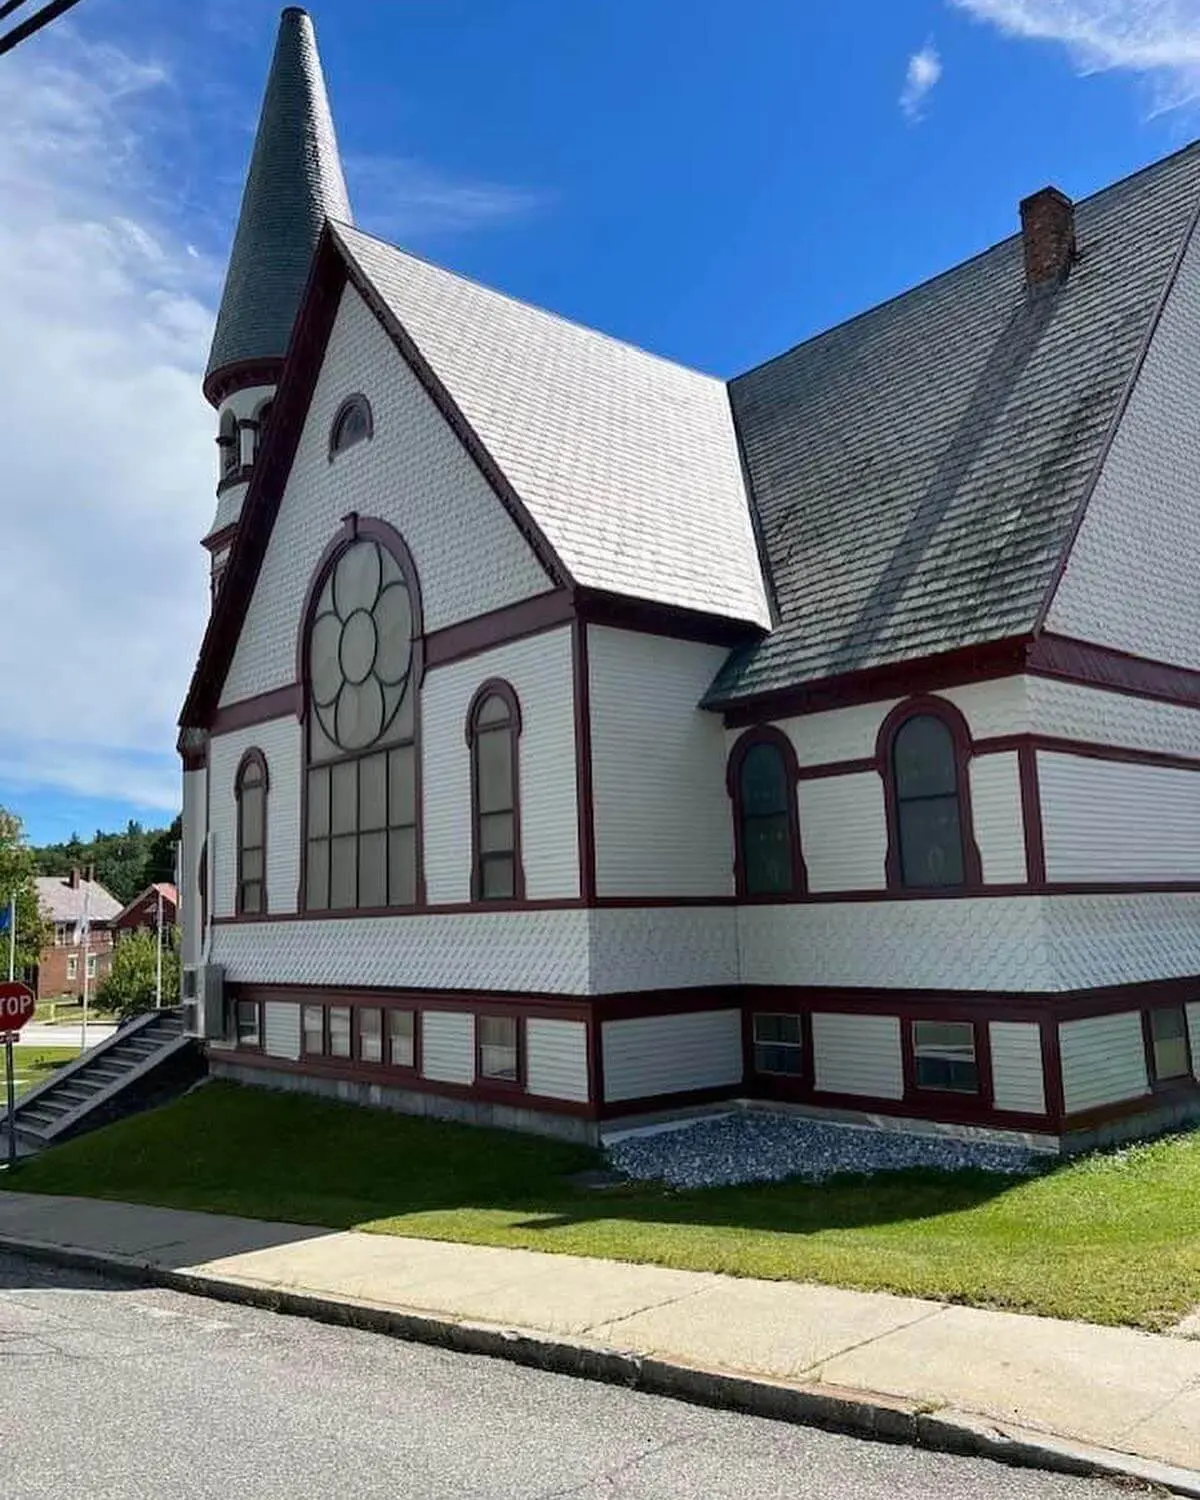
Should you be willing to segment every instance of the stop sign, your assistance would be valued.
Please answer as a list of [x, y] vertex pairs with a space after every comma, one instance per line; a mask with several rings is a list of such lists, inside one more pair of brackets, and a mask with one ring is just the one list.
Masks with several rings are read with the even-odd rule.
[[33, 1016], [36, 1005], [35, 995], [30, 987], [20, 982], [0, 982], [0, 1031], [12, 1032], [21, 1029]]

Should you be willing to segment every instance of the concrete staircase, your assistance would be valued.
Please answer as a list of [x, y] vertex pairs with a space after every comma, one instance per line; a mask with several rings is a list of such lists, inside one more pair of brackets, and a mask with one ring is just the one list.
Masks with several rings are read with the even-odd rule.
[[62, 1068], [46, 1082], [17, 1100], [14, 1118], [18, 1144], [26, 1150], [36, 1150], [171, 1097], [204, 1073], [204, 1062], [196, 1042], [184, 1035], [181, 1009], [165, 1009], [148, 1013], [121, 1027], [116, 1033]]

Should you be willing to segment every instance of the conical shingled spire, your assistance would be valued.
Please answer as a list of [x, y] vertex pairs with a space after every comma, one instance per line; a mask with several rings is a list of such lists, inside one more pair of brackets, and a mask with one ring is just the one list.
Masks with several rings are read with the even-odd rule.
[[351, 213], [312, 22], [305, 10], [291, 6], [284, 10], [258, 128], [205, 379], [205, 393], [214, 400], [223, 382], [213, 379], [233, 367], [278, 360], [284, 356], [320, 232], [327, 217], [350, 223]]

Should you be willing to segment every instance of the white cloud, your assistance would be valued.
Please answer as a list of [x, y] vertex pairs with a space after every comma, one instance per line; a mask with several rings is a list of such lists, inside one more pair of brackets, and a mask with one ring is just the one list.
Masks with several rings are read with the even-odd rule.
[[58, 788], [171, 809], [178, 799], [173, 726], [206, 614], [206, 569], [198, 543], [213, 510], [211, 420], [198, 389], [209, 333], [215, 268], [147, 216], [148, 172], [139, 147], [142, 111], [163, 95], [165, 70], [57, 27], [53, 40], [12, 53], [0, 75], [0, 318], [7, 358], [0, 362], [0, 428], [7, 439], [0, 504], [0, 606], [0, 777], [21, 786]]
[[1147, 77], [1155, 84], [1157, 108], [1171, 108], [1200, 99], [1200, 0], [948, 0], [951, 4], [1017, 38], [1059, 43], [1067, 48], [1077, 68], [1084, 73], [1120, 69]]
[[942, 63], [936, 48], [929, 42], [924, 47], [909, 57], [907, 66], [905, 82], [899, 101], [901, 108], [908, 119], [912, 121], [919, 120], [923, 114], [924, 101], [942, 76]]
[[501, 184], [464, 182], [448, 178], [422, 162], [408, 158], [347, 155], [343, 160], [356, 221], [377, 236], [410, 244], [424, 238], [482, 227], [529, 213], [541, 205], [535, 193]]

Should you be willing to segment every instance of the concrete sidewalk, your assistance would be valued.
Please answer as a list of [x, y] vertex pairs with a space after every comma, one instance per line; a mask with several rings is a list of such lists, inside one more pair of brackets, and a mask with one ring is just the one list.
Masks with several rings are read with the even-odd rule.
[[209, 1295], [247, 1301], [722, 1405], [1075, 1472], [1127, 1473], [1200, 1498], [1200, 1338], [1168, 1337], [805, 1284], [767, 1282], [530, 1252], [320, 1229], [92, 1200], [0, 1192], [0, 1247], [96, 1267]]

